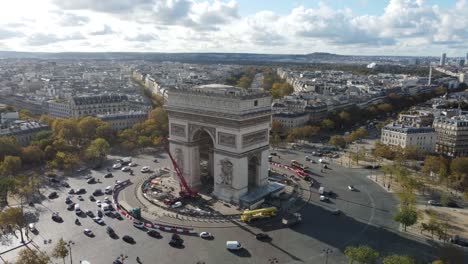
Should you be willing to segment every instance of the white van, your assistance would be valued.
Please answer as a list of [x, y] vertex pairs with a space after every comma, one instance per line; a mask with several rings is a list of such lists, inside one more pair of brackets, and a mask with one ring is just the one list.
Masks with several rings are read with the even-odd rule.
[[111, 194], [112, 193], [112, 189], [114, 189], [110, 186], [107, 186], [105, 189], [104, 193], [107, 194]]
[[319, 194], [323, 195], [325, 193], [325, 189], [323, 186], [319, 188]]
[[237, 250], [242, 249], [242, 245], [237, 241], [227, 241], [226, 244], [226, 248], [229, 250]]
[[79, 204], [75, 204], [74, 209], [75, 209], [75, 213], [78, 214], [82, 213], [81, 212], [80, 205]]
[[107, 203], [102, 203], [102, 208], [104, 212], [104, 214], [106, 214], [110, 213], [111, 209], [110, 211], [110, 205]]

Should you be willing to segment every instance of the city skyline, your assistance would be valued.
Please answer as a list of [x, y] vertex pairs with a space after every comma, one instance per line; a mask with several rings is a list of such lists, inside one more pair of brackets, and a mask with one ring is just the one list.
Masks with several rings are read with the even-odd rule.
[[465, 15], [468, 10], [468, 1], [405, 0], [373, 1], [360, 0], [350, 1], [331, 0], [322, 2], [317, 0], [271, 3], [262, 0], [252, 3], [245, 0], [229, 1], [165, 0], [158, 1], [148, 0], [119, 0], [102, 2], [69, 0], [41, 0], [37, 1], [17, 0], [0, 4], [0, 50], [8, 51], [59, 52], [210, 52], [301, 54], [317, 52], [329, 52], [338, 54], [439, 56], [443, 51], [449, 57], [463, 57], [466, 53], [466, 43], [468, 39], [468, 20]]

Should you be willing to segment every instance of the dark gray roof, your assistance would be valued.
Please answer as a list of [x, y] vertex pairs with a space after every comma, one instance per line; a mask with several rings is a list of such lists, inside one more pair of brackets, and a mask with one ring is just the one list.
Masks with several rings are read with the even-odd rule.
[[128, 101], [128, 97], [125, 95], [114, 94], [111, 94], [107, 95], [103, 95], [87, 96], [83, 96], [73, 97], [72, 100], [73, 101], [75, 105], [98, 104], [103, 103], [113, 103], [125, 101]]
[[396, 132], [409, 134], [424, 133], [428, 133], [435, 132], [435, 129], [431, 127], [415, 127], [400, 125], [395, 125], [389, 124], [383, 128], [383, 130], [392, 131]]

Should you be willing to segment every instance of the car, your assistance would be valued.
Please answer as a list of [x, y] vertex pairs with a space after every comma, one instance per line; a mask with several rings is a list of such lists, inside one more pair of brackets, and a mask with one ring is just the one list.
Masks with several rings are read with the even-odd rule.
[[121, 184], [122, 182], [120, 180], [116, 180], [115, 182], [115, 186], [117, 186]]
[[174, 233], [171, 238], [171, 239], [176, 240], [182, 240], [182, 239], [179, 235]]
[[86, 213], [86, 215], [92, 218], [94, 218], [95, 217], [93, 212], [91, 210], [87, 210]]
[[51, 178], [48, 180], [52, 183], [59, 183], [61, 182], [57, 179], [55, 178]]
[[178, 201], [174, 203], [171, 205], [171, 208], [178, 208], [182, 206], [183, 205], [181, 201]]
[[52, 220], [56, 222], [63, 222], [63, 220], [59, 214], [58, 212], [54, 212], [53, 214], [52, 212]]
[[460, 208], [460, 206], [454, 201], [450, 201], [447, 203], [447, 207], [456, 208]]
[[67, 182], [63, 182], [60, 184], [64, 187], [69, 188], [70, 186]]
[[201, 232], [199, 235], [200, 237], [206, 239], [211, 238], [213, 237], [211, 233], [207, 232]]
[[311, 159], [309, 156], [305, 156], [305, 160], [308, 161], [312, 160]]
[[93, 178], [92, 175], [86, 175], [85, 178], [87, 180]]
[[256, 239], [259, 240], [266, 240], [270, 238], [268, 234], [263, 233], [260, 233], [256, 234]]
[[149, 167], [145, 166], [143, 167], [142, 167], [140, 171], [141, 173], [145, 173], [150, 171]]
[[96, 223], [101, 225], [105, 223], [104, 222], [102, 218], [100, 217], [94, 217], [93, 219]]
[[277, 153], [275, 152], [271, 152], [270, 155], [273, 156], [277, 156]]
[[128, 243], [132, 243], [131, 244], [135, 243], [135, 241], [132, 237], [128, 235], [124, 235], [122, 238], [122, 240]]
[[95, 189], [97, 190], [93, 191], [93, 195], [96, 196], [102, 195], [103, 193], [101, 189]]
[[324, 202], [329, 200], [327, 196], [323, 195], [320, 195], [320, 201], [324, 201]]
[[71, 197], [69, 196], [67, 196], [65, 200], [66, 205], [67, 204], [72, 203]]
[[121, 163], [117, 163], [113, 165], [112, 168], [115, 169], [119, 169], [123, 166], [122, 165]]
[[30, 223], [29, 225], [28, 223], [28, 227], [31, 232], [36, 233], [37, 231], [37, 230], [34, 223]]
[[101, 207], [101, 203], [102, 204], [100, 200], [98, 200], [95, 202], [98, 207]]
[[131, 162], [127, 165], [131, 167], [135, 167], [138, 165], [136, 163], [132, 162]]
[[107, 186], [104, 191], [105, 194], [112, 194], [112, 192], [113, 188], [111, 186]]
[[149, 236], [157, 238], [161, 238], [162, 237], [160, 233], [158, 231], [154, 230], [148, 230], [147, 233]]
[[68, 204], [67, 206], [67, 210], [72, 211], [70, 210], [74, 210], [75, 206], [74, 208], [75, 204], [76, 203], [71, 202], [73, 203]]
[[139, 228], [143, 228], [144, 227], [144, 223], [139, 221], [134, 221], [133, 224], [133, 226]]
[[331, 210], [331, 212], [333, 215], [337, 215], [341, 214], [341, 211], [340, 210], [335, 208], [336, 209]]
[[109, 203], [110, 203], [109, 197], [104, 197], [104, 202]]
[[109, 178], [113, 177], [113, 174], [111, 173], [106, 173], [104, 176], [104, 178]]
[[169, 243], [169, 245], [173, 246], [174, 247], [181, 247], [183, 244], [183, 240], [179, 240], [171, 239]]
[[348, 190], [353, 191], [355, 191], [355, 189], [353, 185], [348, 185]]
[[78, 189], [75, 193], [76, 194], [82, 194], [86, 193], [86, 190], [83, 188]]
[[79, 173], [80, 173], [86, 170], [88, 168], [84, 167], [80, 167], [80, 168], [75, 171]]
[[95, 181], [97, 180], [93, 177], [92, 177], [88, 179], [87, 178], [87, 183], [90, 184], [97, 182]]
[[115, 211], [117, 212], [114, 212], [114, 217], [119, 220], [122, 220], [123, 219], [119, 212]]
[[115, 232], [111, 226], [107, 226], [106, 229], [106, 233], [110, 235], [111, 236], [115, 235]]
[[94, 196], [92, 195], [90, 195], [89, 198], [89, 200], [93, 202], [96, 201]]
[[54, 199], [58, 197], [58, 196], [57, 192], [51, 192], [48, 196], [49, 199]]
[[102, 217], [103, 215], [102, 211], [98, 209], [96, 212], [97, 217]]
[[68, 192], [68, 194], [75, 194], [75, 190], [73, 189], [69, 189]]
[[122, 166], [121, 171], [126, 172], [131, 170], [132, 169], [128, 166], [124, 166], [126, 167], [123, 167]]
[[83, 197], [81, 195], [80, 194], [77, 198], [79, 199], [77, 200], [84, 201]]
[[428, 204], [434, 206], [441, 206], [442, 204], [440, 202], [433, 200], [428, 200]]
[[468, 247], [468, 239], [461, 237], [459, 235], [455, 235], [449, 239], [451, 243], [459, 245], [459, 246]]
[[84, 229], [84, 231], [83, 231], [85, 235], [92, 237], [94, 236], [93, 232], [89, 229]]

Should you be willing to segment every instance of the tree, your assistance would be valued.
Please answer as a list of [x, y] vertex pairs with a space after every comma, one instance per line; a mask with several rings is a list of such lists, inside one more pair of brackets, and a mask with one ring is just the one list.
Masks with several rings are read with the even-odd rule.
[[351, 114], [345, 111], [341, 111], [339, 114], [339, 116], [343, 123], [348, 124], [351, 122]]
[[395, 255], [390, 255], [392, 256], [388, 256], [383, 259], [383, 264], [415, 264], [416, 262], [413, 258], [409, 256]]
[[359, 262], [357, 263], [368, 264], [375, 263], [379, 256], [379, 253], [367, 246], [361, 246], [363, 245], [356, 247], [350, 246], [346, 247], [345, 252], [344, 252], [350, 261], [350, 264], [351, 264], [355, 261]]
[[0, 137], [0, 161], [4, 159], [4, 157], [8, 155], [15, 156], [19, 156], [21, 153], [21, 148], [14, 137]]
[[41, 148], [39, 146], [31, 145], [30, 146], [24, 147], [22, 150], [22, 156], [21, 160], [26, 164], [39, 164], [43, 162], [44, 160], [45, 155]]
[[92, 160], [96, 160], [96, 158], [99, 162], [103, 160], [104, 160], [110, 148], [109, 144], [105, 139], [101, 138], [95, 138], [89, 145], [86, 149], [85, 151], [85, 155], [87, 159]]
[[137, 143], [139, 147], [148, 147], [152, 145], [152, 141], [150, 137], [146, 136], [139, 136], [137, 140]]
[[404, 226], [404, 231], [406, 231], [407, 227], [407, 226], [411, 226], [415, 224], [418, 218], [418, 216], [416, 210], [411, 207], [405, 206], [400, 209], [400, 211], [394, 216], [394, 220], [398, 222]]
[[19, 252], [16, 260], [16, 264], [47, 264], [50, 262], [50, 258], [45, 254], [36, 250], [28, 248], [24, 248]]
[[390, 147], [380, 142], [376, 142], [372, 151], [372, 153], [375, 157], [379, 157], [387, 159], [392, 160], [395, 158], [395, 154], [391, 149]]
[[24, 211], [20, 208], [14, 207], [10, 207], [5, 210], [1, 212], [0, 213], [0, 225], [6, 226], [7, 225], [11, 225], [18, 230], [20, 230], [21, 238], [22, 243], [24, 243], [23, 233], [22, 230], [26, 225], [26, 221], [23, 212]]
[[321, 129], [326, 131], [330, 131], [334, 129], [335, 129], [335, 122], [333, 120], [329, 119], [324, 119], [321, 123]]
[[367, 137], [368, 136], [368, 132], [367, 129], [360, 127], [362, 128], [358, 128], [358, 129], [352, 133], [355, 133], [358, 140], [359, 139], [363, 139]]
[[25, 109], [21, 109], [19, 112], [19, 116], [21, 120], [33, 120], [35, 119], [34, 116], [30, 110]]
[[168, 119], [168, 115], [166, 111], [161, 107], [158, 107], [151, 111], [149, 115], [149, 119], [154, 121], [155, 126], [156, 124], [156, 129], [162, 137], [163, 136], [168, 135], [168, 123], [169, 123]]
[[384, 113], [388, 113], [392, 112], [393, 108], [391, 104], [385, 103], [383, 104], [381, 104], [377, 105], [377, 109], [382, 112]]
[[432, 172], [436, 174], [442, 179], [447, 179], [448, 175], [449, 165], [449, 161], [445, 158], [441, 156], [426, 156], [425, 161], [424, 159], [424, 164], [421, 170], [421, 175], [426, 177], [430, 177]]
[[414, 205], [416, 202], [416, 197], [412, 191], [412, 190], [405, 189], [400, 192], [397, 193], [398, 196], [400, 200], [400, 204], [405, 207]]
[[272, 134], [274, 135], [270, 136], [270, 144], [274, 147], [280, 146], [279, 145], [281, 141], [281, 140], [278, 134]]
[[282, 124], [282, 123], [277, 120], [273, 120], [272, 123], [271, 132], [274, 134], [279, 134], [283, 132], [284, 128]]
[[458, 157], [453, 160], [450, 165], [451, 178], [453, 182], [455, 188], [459, 190], [467, 190], [468, 188], [468, 157]]
[[329, 143], [337, 147], [344, 148], [346, 146], [346, 142], [344, 138], [341, 136], [339, 136], [335, 135], [330, 138]]
[[424, 151], [418, 147], [413, 145], [412, 145], [405, 147], [405, 149], [403, 151], [403, 158], [406, 160], [419, 160], [424, 157]]
[[68, 250], [66, 242], [62, 239], [64, 238], [60, 238], [60, 239], [55, 246], [52, 252], [52, 257], [57, 258], [61, 258], [63, 259], [63, 263], [65, 264], [65, 259], [69, 254], [69, 250]]
[[5, 156], [3, 161], [0, 165], [0, 175], [5, 175], [10, 176], [15, 174], [21, 167], [21, 161], [20, 157], [14, 156]]
[[55, 156], [53, 160], [49, 162], [49, 165], [54, 168], [61, 169], [59, 170], [67, 169], [71, 169], [77, 166], [80, 162], [80, 160], [76, 154], [68, 152], [64, 152], [60, 151], [55, 153]]
[[106, 122], [101, 123], [96, 129], [96, 137], [105, 139], [106, 140], [109, 142], [111, 142], [114, 137], [114, 131], [112, 130], [112, 126], [108, 123]]

